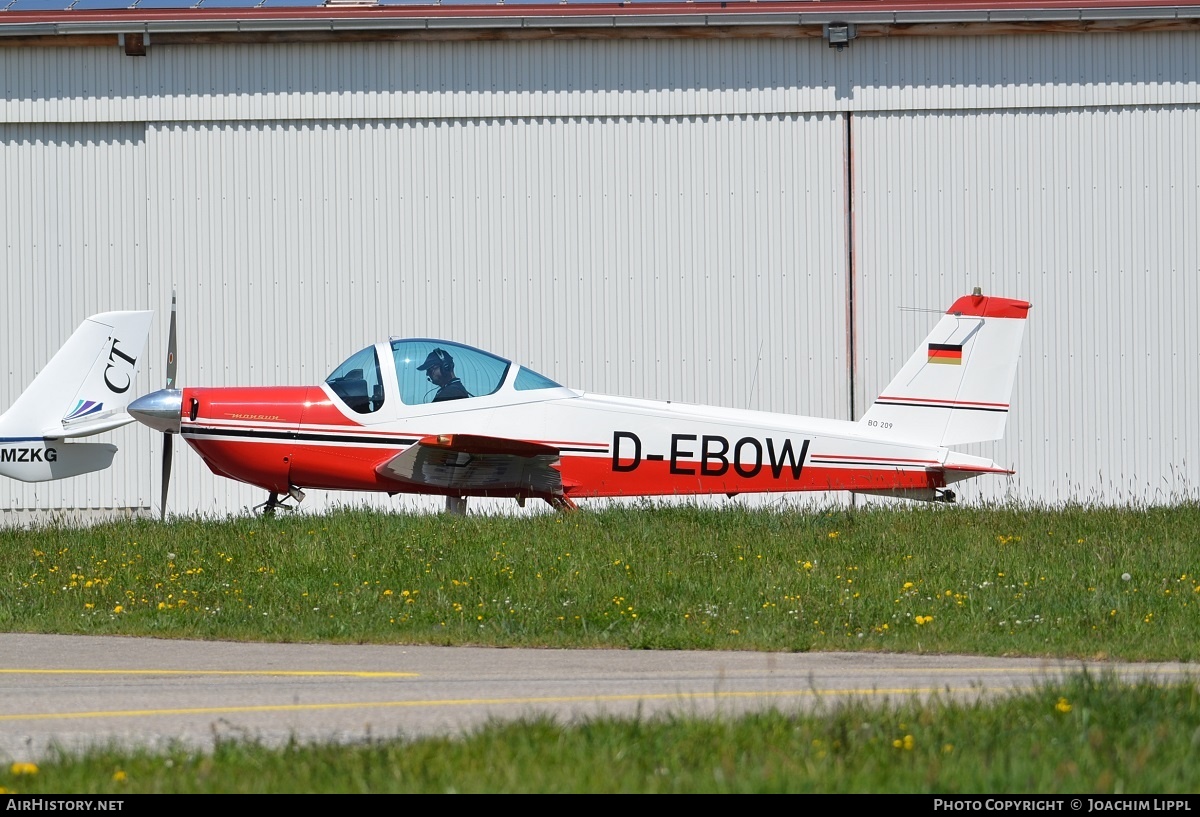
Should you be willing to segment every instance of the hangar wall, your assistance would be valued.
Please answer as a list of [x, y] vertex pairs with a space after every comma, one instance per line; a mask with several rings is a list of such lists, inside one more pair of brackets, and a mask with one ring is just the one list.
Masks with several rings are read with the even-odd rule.
[[[862, 40], [840, 53], [818, 41], [738, 40], [154, 47], [145, 60], [102, 49], [0, 49], [0, 211], [5, 269], [22, 307], [6, 327], [9, 365], [0, 400], [7, 405], [84, 315], [106, 308], [158, 309], [141, 382], [145, 392], [160, 387], [170, 291], [180, 294], [180, 381], [199, 384], [317, 382], [354, 350], [389, 334], [454, 337], [520, 360], [569, 385], [592, 390], [841, 417], [859, 414], [926, 333], [930, 317], [901, 307], [939, 309], [972, 286], [1035, 301], [1007, 440], [975, 450], [1019, 469], [1016, 480], [975, 481], [963, 497], [1120, 501], [1163, 498], [1163, 482], [1194, 493], [1199, 483], [1196, 430], [1183, 413], [1200, 395], [1200, 345], [1192, 322], [1200, 257], [1193, 228], [1200, 188], [1193, 142], [1200, 99], [1193, 34], [1167, 33]], [[161, 439], [135, 426], [106, 436], [122, 447], [111, 471], [54, 484], [6, 483], [9, 510], [156, 508]], [[210, 475], [190, 452], [176, 451], [172, 509], [222, 514], [262, 501], [259, 492]], [[308, 508], [368, 498], [312, 494]]]
[[[142, 123], [75, 123], [0, 124], [0, 265], [4, 280], [4, 320], [0, 322], [0, 336], [6, 360], [0, 384], [0, 410], [6, 410], [86, 316], [100, 311], [151, 307], [147, 271], [145, 129]], [[122, 433], [97, 438], [121, 440], [114, 469], [56, 482], [29, 484], [0, 477], [0, 506], [14, 512], [29, 509], [135, 509], [148, 507], [152, 489], [149, 462], [152, 443], [148, 435]], [[143, 372], [139, 385], [148, 384]]]
[[[1014, 293], [1033, 302], [1006, 438], [1001, 443], [962, 449], [990, 456], [1018, 472], [1011, 482], [976, 480], [970, 493], [992, 500], [1011, 494], [1055, 504], [1072, 500], [1123, 503], [1167, 502], [1200, 490], [1200, 432], [1191, 407], [1200, 393], [1200, 330], [1194, 316], [1200, 304], [1200, 173], [1193, 145], [1200, 130], [1200, 106], [1153, 107], [884, 113], [856, 118], [860, 144], [880, 147], [857, 152], [859, 219], [862, 393], [877, 394], [902, 358], [895, 353], [925, 337], [895, 305], [934, 303], [946, 289], [978, 282], [986, 291]], [[986, 160], [966, 160], [975, 150]]]

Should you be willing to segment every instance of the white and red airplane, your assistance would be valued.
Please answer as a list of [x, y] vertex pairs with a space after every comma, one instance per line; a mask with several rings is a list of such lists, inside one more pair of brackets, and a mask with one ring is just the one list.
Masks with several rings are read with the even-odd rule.
[[854, 492], [922, 500], [954, 501], [951, 484], [980, 475], [1013, 473], [990, 460], [953, 451], [948, 446], [998, 439], [1003, 435], [1029, 303], [976, 292], [957, 299], [883, 393], [857, 422], [592, 394], [564, 387], [540, 374], [480, 349], [444, 340], [399, 338], [364, 348], [339, 365], [322, 385], [165, 389], [137, 399], [128, 409], [136, 419], [165, 433], [163, 491], [164, 509], [172, 434], [180, 434], [216, 474], [263, 488], [270, 496], [262, 507], [269, 512], [303, 498], [303, 488], [445, 495], [448, 510], [463, 512], [468, 497], [542, 498], [556, 508], [574, 508], [579, 498], [848, 490]]
[[0, 419], [0, 475], [30, 483], [61, 479], [109, 468], [118, 447], [108, 443], [82, 443], [69, 440], [92, 436], [134, 422], [125, 410], [135, 392], [133, 386], [153, 315], [152, 311], [124, 311], [99, 314], [86, 318]]

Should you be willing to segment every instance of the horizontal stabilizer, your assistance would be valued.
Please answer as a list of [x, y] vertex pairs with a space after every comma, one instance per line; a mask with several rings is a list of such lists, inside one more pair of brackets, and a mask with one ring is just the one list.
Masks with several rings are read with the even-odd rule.
[[52, 440], [0, 441], [0, 475], [26, 482], [40, 482], [68, 478], [109, 468], [118, 447], [105, 443], [63, 443]]
[[64, 422], [59, 425], [53, 425], [43, 430], [43, 436], [54, 438], [62, 438], [66, 439], [90, 436], [121, 427], [130, 423], [134, 418], [125, 411], [109, 413], [105, 415], [72, 422]]
[[939, 468], [943, 475], [945, 484], [950, 484], [987, 473], [1009, 475], [1016, 473], [1009, 469], [1003, 468], [987, 458], [972, 456], [953, 451], [949, 451], [945, 460]]
[[375, 469], [382, 476], [441, 491], [498, 496], [562, 496], [562, 478], [558, 469], [559, 451], [554, 446], [507, 438], [457, 434], [426, 437]]

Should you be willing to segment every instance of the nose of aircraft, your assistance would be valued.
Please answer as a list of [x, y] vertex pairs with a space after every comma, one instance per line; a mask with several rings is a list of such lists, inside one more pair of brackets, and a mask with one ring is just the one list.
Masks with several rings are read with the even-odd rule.
[[182, 391], [174, 389], [163, 389], [138, 398], [130, 403], [127, 410], [130, 415], [143, 424], [156, 430], [167, 433], [180, 433], [181, 419]]

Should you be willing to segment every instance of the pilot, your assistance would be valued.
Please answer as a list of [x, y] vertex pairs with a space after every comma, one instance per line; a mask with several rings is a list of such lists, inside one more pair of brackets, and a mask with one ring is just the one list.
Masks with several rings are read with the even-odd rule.
[[419, 371], [425, 371], [429, 381], [440, 388], [431, 402], [438, 402], [465, 398], [471, 396], [454, 372], [454, 361], [452, 356], [443, 349], [436, 348], [428, 354], [423, 364], [417, 367]]

